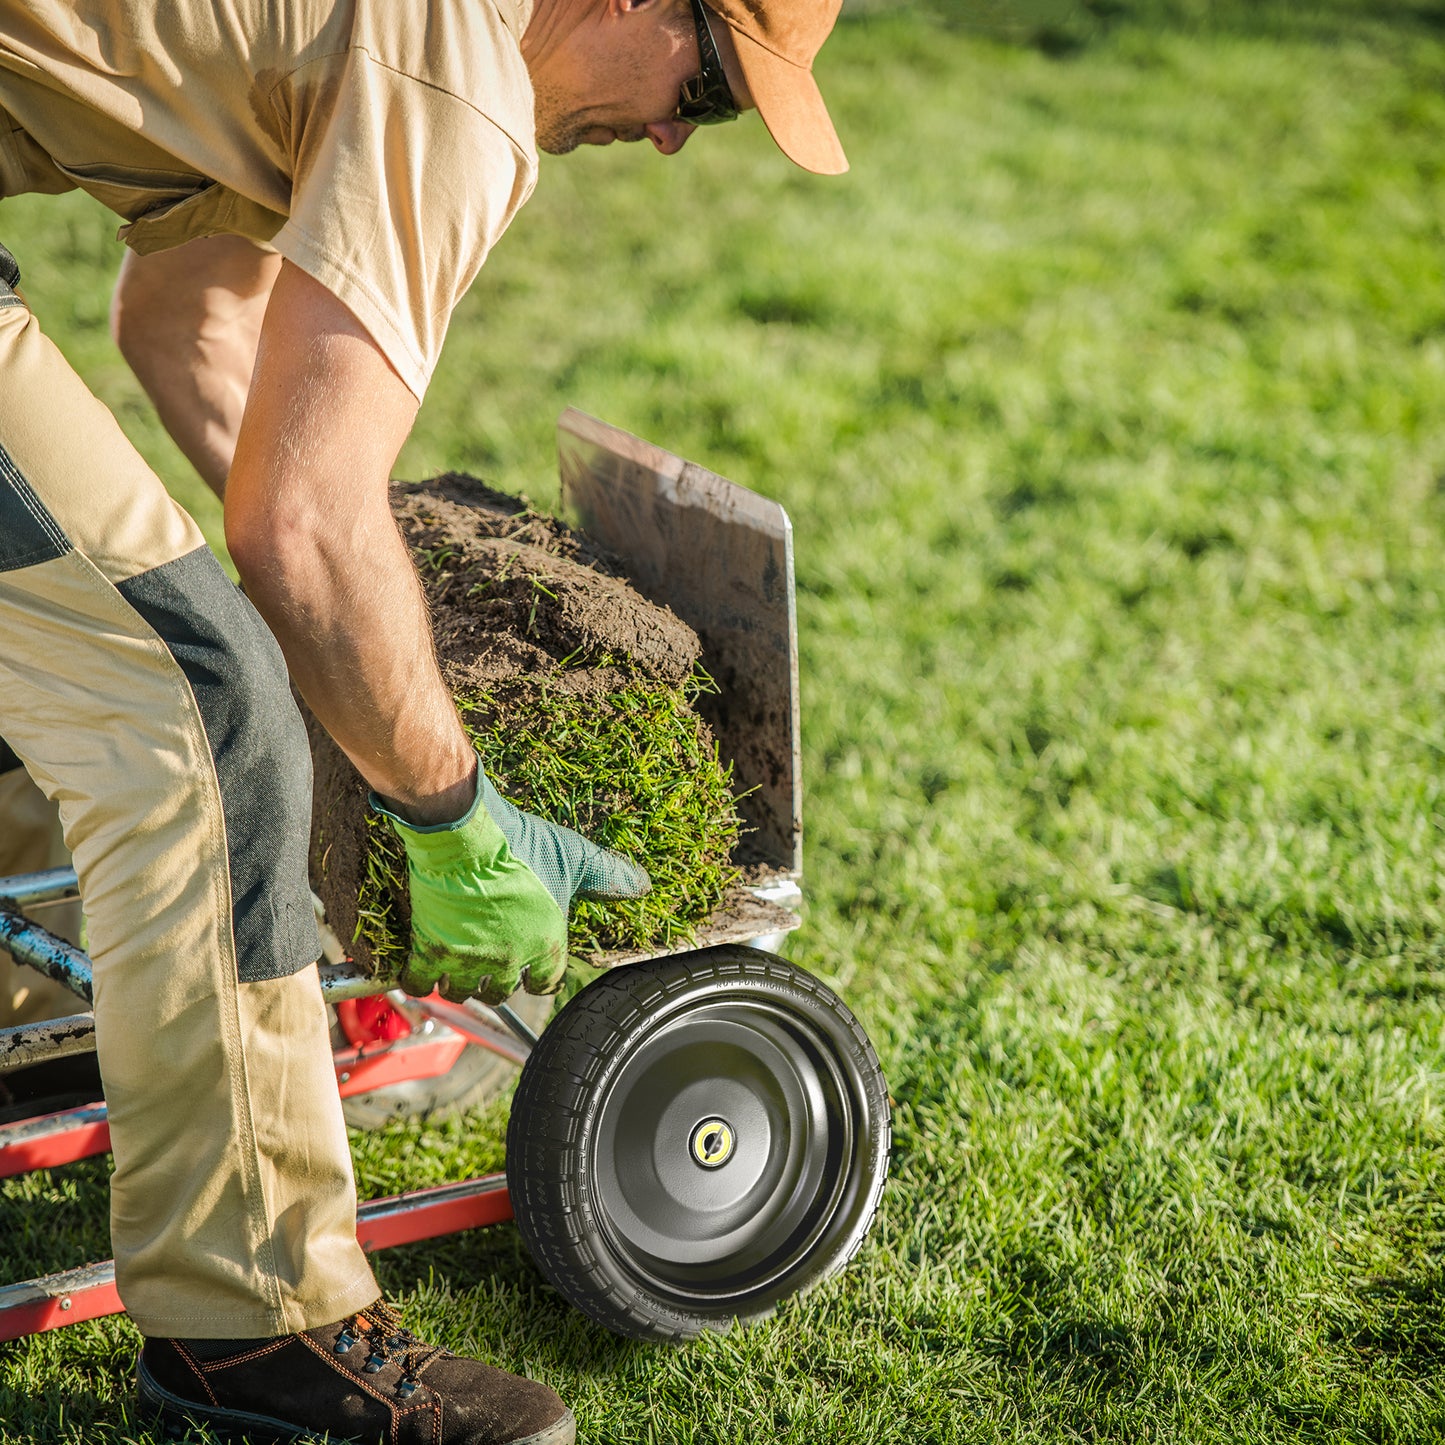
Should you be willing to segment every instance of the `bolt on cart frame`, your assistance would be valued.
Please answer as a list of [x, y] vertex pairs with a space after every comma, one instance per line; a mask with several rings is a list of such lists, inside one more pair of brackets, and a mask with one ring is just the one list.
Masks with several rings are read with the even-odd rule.
[[[569, 1298], [609, 1327], [638, 1337], [675, 1339], [768, 1313], [778, 1301], [841, 1267], [862, 1242], [882, 1192], [889, 1142], [887, 1095], [870, 1044], [844, 1006], [818, 982], [769, 952], [801, 921], [801, 803], [797, 648], [790, 520], [778, 504], [572, 409], [558, 423], [562, 497], [586, 534], [622, 559], [635, 586], [694, 626], [719, 692], [700, 701], [725, 758], [732, 760], [753, 863], [693, 944], [670, 953], [613, 953], [600, 960], [612, 966], [538, 1035], [513, 1009], [385, 994], [402, 1021], [401, 1037], [342, 1042], [334, 1058], [343, 1101], [446, 1074], [466, 1050], [482, 1049], [524, 1067], [508, 1135], [508, 1171], [361, 1204], [357, 1236], [370, 1251], [515, 1218], [545, 1275]], [[59, 869], [0, 880], [0, 946], [90, 1002], [89, 958], [19, 912], [76, 895], [74, 870]], [[109, 1262], [0, 1287], [0, 1342], [122, 1310]], [[0, 1178], [71, 1162], [109, 1149], [104, 1102], [0, 1124]], [[0, 1031], [0, 1072], [94, 1051], [94, 1016], [84, 1013]], [[378, 996], [385, 988], [337, 955], [320, 964], [322, 992], [332, 1004]]]

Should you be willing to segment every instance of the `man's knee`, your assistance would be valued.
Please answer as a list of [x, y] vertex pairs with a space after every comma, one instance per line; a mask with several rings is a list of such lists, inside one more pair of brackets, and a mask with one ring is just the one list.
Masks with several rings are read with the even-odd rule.
[[224, 816], [238, 972], [243, 981], [285, 976], [315, 962], [321, 952], [306, 871], [311, 801], [311, 759], [304, 726], [294, 703], [280, 649], [258, 614], [222, 570], [208, 549], [199, 550], [119, 584], [119, 590], [160, 636], [185, 675], [194, 696], [212, 758]]

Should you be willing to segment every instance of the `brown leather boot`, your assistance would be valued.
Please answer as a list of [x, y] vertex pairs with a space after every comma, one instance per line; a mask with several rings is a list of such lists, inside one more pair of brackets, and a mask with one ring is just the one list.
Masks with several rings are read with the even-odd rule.
[[573, 1445], [576, 1420], [556, 1394], [547, 1387], [424, 1343], [404, 1329], [396, 1312], [382, 1301], [341, 1322], [302, 1333], [268, 1339], [188, 1341], [148, 1338], [137, 1363], [141, 1407], [159, 1415], [169, 1434], [205, 1425], [223, 1439], [247, 1439], [255, 1445], [326, 1435], [331, 1442], [398, 1445]]

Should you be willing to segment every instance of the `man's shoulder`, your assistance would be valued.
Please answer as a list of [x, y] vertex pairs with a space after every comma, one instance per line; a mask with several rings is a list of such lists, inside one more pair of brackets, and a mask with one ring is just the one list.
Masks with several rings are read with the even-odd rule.
[[521, 48], [521, 37], [531, 10], [530, 0], [428, 0], [420, 6], [399, 5], [396, 0], [354, 0], [353, 40], [379, 63], [457, 98], [511, 129], [507, 122], [518, 116], [526, 116], [526, 136], [530, 138], [533, 101], [531, 85]]

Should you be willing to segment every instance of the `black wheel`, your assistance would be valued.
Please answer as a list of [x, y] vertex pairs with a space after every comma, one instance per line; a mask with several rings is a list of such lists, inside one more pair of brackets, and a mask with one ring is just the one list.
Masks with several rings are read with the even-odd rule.
[[507, 1178], [518, 1227], [542, 1273], [579, 1308], [617, 1333], [636, 1338], [678, 1340], [767, 1315], [784, 1299], [832, 1275], [852, 1257], [872, 1224], [886, 1176], [890, 1138], [886, 1085], [870, 1042], [847, 1008], [822, 984], [786, 961], [747, 947], [721, 947], [620, 969], [592, 983], [554, 1018], [524, 1066], [512, 1106], [507, 1143]]

